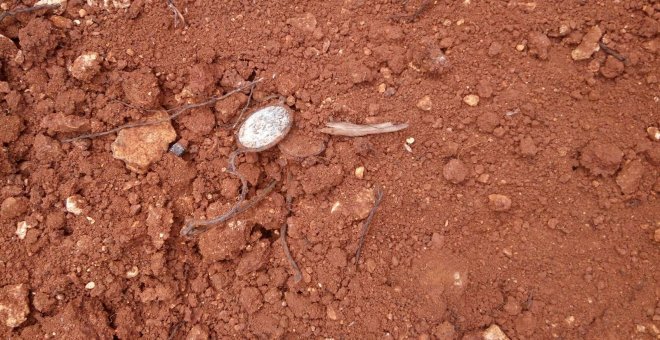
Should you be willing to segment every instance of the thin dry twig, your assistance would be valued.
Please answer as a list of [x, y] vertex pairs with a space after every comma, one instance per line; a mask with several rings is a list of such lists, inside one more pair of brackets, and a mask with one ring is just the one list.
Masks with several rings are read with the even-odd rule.
[[302, 273], [297, 264], [292, 256], [290, 251], [286, 240], [287, 234], [287, 230], [288, 226], [287, 223], [284, 223], [281, 228], [280, 233], [280, 238], [283, 248], [286, 257], [290, 265], [295, 272], [294, 277], [294, 282], [297, 283], [302, 280]]
[[27, 13], [37, 11], [43, 9], [52, 9], [56, 8], [60, 6], [59, 4], [47, 4], [43, 5], [39, 5], [31, 7], [19, 8], [7, 11], [0, 13], [0, 22], [6, 18], [9, 17], [14, 16], [21, 13]]
[[237, 202], [225, 213], [219, 216], [205, 220], [191, 220], [187, 222], [185, 227], [180, 232], [182, 236], [190, 236], [199, 234], [208, 230], [214, 225], [222, 223], [247, 210], [253, 207], [267, 196], [275, 187], [276, 181], [274, 181], [268, 186], [255, 198], [244, 204], [248, 189], [247, 180], [236, 168], [235, 161], [236, 157], [243, 151], [237, 150], [230, 154], [229, 159], [229, 164], [226, 172], [239, 178], [241, 182], [241, 190]]
[[375, 189], [375, 200], [374, 205], [369, 213], [369, 214], [363, 225], [360, 235], [359, 243], [356, 251], [355, 258], [355, 265], [358, 266], [360, 258], [362, 249], [365, 241], [366, 235], [368, 232], [371, 221], [376, 213], [377, 209], [381, 202], [384, 194], [382, 189], [379, 185]]
[[174, 112], [174, 113], [165, 118], [151, 121], [129, 123], [103, 132], [86, 134], [71, 138], [62, 140], [62, 142], [71, 142], [82, 139], [91, 139], [115, 133], [127, 128], [131, 128], [155, 125], [176, 119], [179, 116], [186, 111], [192, 109], [211, 105], [234, 94], [243, 90], [248, 87], [254, 86], [256, 83], [261, 82], [264, 78], [260, 78], [252, 82], [245, 84], [230, 91], [221, 96], [213, 97], [206, 101], [199, 103], [183, 105], [179, 107], [166, 110], [167, 113]]
[[255, 85], [253, 84], [250, 89], [249, 95], [248, 97], [245, 105], [241, 111], [238, 117], [232, 126], [232, 129], [236, 128], [236, 126], [240, 123], [243, 116], [249, 107], [251, 103], [253, 96]]
[[601, 41], [599, 41], [599, 45], [602, 50], [607, 54], [611, 55], [615, 58], [622, 62], [627, 63], [627, 58], [615, 50], [611, 48]]
[[173, 0], [167, 0], [167, 4], [169, 9], [172, 11], [174, 19], [174, 28], [178, 27], [179, 20], [181, 21], [184, 27], [186, 26], [186, 22], [184, 17], [178, 9], [174, 4]]
[[321, 132], [328, 134], [334, 135], [355, 137], [373, 134], [378, 134], [394, 132], [402, 130], [408, 127], [408, 123], [400, 124], [394, 124], [390, 122], [375, 124], [362, 125], [344, 122], [329, 122], [325, 124], [327, 128], [322, 128]]
[[422, 3], [414, 13], [410, 15], [406, 15], [392, 16], [391, 19], [396, 20], [403, 22], [410, 23], [416, 21], [421, 15], [422, 14], [431, 7], [432, 1], [433, 0], [426, 0], [422, 2]]

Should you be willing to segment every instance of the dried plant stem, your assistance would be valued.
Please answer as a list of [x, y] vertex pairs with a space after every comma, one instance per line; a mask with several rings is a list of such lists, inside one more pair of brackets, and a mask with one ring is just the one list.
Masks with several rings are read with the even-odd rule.
[[172, 11], [174, 19], [174, 28], [178, 27], [179, 20], [180, 21], [181, 21], [184, 27], [185, 25], [186, 27], [186, 22], [184, 17], [178, 9], [174, 4], [173, 0], [167, 0], [167, 4], [169, 9]]
[[25, 13], [37, 11], [43, 9], [51, 9], [59, 7], [59, 5], [57, 4], [49, 4], [45, 5], [41, 5], [30, 7], [20, 8], [7, 11], [0, 13], [0, 22], [6, 18], [9, 17], [14, 16], [21, 13]]
[[95, 138], [115, 133], [127, 128], [131, 128], [155, 125], [176, 119], [179, 116], [186, 111], [192, 109], [211, 105], [234, 94], [254, 85], [264, 79], [260, 78], [256, 80], [243, 85], [232, 90], [221, 96], [212, 97], [206, 101], [200, 103], [188, 104], [172, 109], [166, 110], [167, 113], [174, 112], [166, 118], [144, 122], [139, 122], [129, 123], [103, 132], [86, 134], [64, 140], [61, 142], [71, 142], [82, 139], [88, 139]]
[[363, 225], [360, 235], [359, 243], [356, 251], [355, 258], [355, 265], [358, 266], [360, 258], [362, 249], [365, 241], [366, 235], [368, 232], [370, 224], [377, 210], [377, 209], [381, 202], [384, 194], [382, 189], [378, 185], [375, 189], [375, 200], [374, 205], [370, 211], [368, 216]]
[[236, 170], [235, 160], [238, 155], [244, 151], [241, 150], [236, 150], [229, 155], [229, 164], [226, 172], [239, 178], [241, 182], [241, 190], [237, 202], [225, 213], [219, 216], [205, 220], [191, 220], [187, 222], [185, 227], [181, 231], [181, 235], [186, 236], [192, 236], [206, 231], [211, 227], [220, 223], [222, 223], [247, 210], [253, 207], [262, 200], [274, 189], [276, 182], [274, 181], [262, 191], [259, 195], [248, 202], [244, 204], [248, 189], [246, 177]]
[[281, 228], [280, 233], [280, 238], [283, 248], [286, 257], [290, 265], [294, 271], [294, 282], [297, 283], [302, 280], [302, 273], [300, 269], [292, 256], [286, 240], [287, 234], [287, 229], [288, 227], [287, 223], [284, 223]]

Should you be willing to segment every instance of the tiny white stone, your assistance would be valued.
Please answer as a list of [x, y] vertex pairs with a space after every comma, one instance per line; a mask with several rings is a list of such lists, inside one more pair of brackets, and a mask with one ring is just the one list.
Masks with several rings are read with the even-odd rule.
[[341, 205], [342, 204], [338, 201], [334, 203], [331, 209], [331, 213], [333, 213], [338, 210], [338, 209]]
[[85, 285], [85, 289], [91, 290], [95, 288], [95, 282], [91, 281], [89, 282]]
[[408, 145], [412, 145], [415, 141], [416, 140], [412, 137], [408, 137], [406, 140], [406, 142]]
[[33, 228], [25, 221], [22, 221], [17, 223], [17, 227], [16, 234], [20, 240], [23, 240], [26, 236], [27, 231], [29, 228]]
[[79, 215], [83, 213], [82, 209], [78, 207], [78, 197], [74, 196], [69, 196], [71, 197], [67, 197], [65, 204], [66, 208], [67, 211], [76, 215]]
[[130, 279], [135, 277], [139, 274], [139, 270], [137, 266], [133, 266], [130, 270], [126, 272], [126, 277]]

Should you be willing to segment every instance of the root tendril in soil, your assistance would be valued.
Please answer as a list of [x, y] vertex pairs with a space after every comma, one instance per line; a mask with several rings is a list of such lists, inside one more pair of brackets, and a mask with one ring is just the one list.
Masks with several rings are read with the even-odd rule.
[[175, 5], [173, 0], [167, 0], [167, 4], [169, 9], [172, 11], [174, 19], [174, 27], [177, 28], [180, 20], [185, 28], [186, 22], [184, 17]]
[[288, 226], [287, 223], [284, 223], [281, 228], [280, 233], [280, 238], [283, 248], [286, 257], [290, 265], [295, 272], [294, 277], [294, 282], [297, 283], [302, 280], [302, 273], [300, 269], [295, 261], [292, 256], [286, 240], [287, 234], [287, 230]]
[[411, 23], [415, 21], [427, 10], [431, 7], [432, 0], [426, 0], [422, 2], [422, 3], [414, 13], [410, 15], [406, 15], [392, 16], [391, 19], [407, 23]]
[[162, 119], [155, 120], [144, 122], [138, 122], [130, 123], [105, 131], [97, 133], [86, 134], [63, 140], [61, 141], [67, 143], [82, 139], [91, 139], [115, 133], [128, 128], [132, 128], [155, 125], [176, 119], [179, 116], [186, 111], [191, 109], [208, 106], [214, 104], [218, 101], [226, 98], [249, 87], [253, 87], [256, 83], [261, 82], [264, 78], [260, 78], [238, 87], [224, 94], [224, 95], [212, 97], [206, 101], [200, 103], [188, 104], [178, 107], [166, 110], [167, 113], [174, 112], [167, 117]]
[[359, 243], [356, 251], [355, 258], [355, 265], [358, 266], [360, 258], [362, 249], [365, 241], [366, 235], [368, 232], [370, 224], [377, 210], [377, 209], [381, 202], [384, 194], [382, 189], [379, 185], [375, 189], [375, 201], [373, 206], [369, 213], [369, 214], [363, 225], [360, 235]]
[[9, 17], [14, 16], [21, 13], [27, 13], [37, 11], [43, 9], [52, 9], [56, 8], [60, 6], [59, 4], [47, 4], [43, 5], [39, 5], [30, 7], [23, 8], [19, 8], [2, 12], [1, 14], [0, 12], [0, 22], [6, 18]]
[[611, 48], [605, 44], [601, 41], [599, 43], [600, 48], [607, 54], [611, 55], [615, 58], [622, 62], [627, 63], [627, 58], [615, 50]]
[[226, 172], [239, 178], [241, 182], [241, 190], [237, 202], [225, 213], [219, 216], [205, 220], [191, 220], [187, 222], [185, 227], [180, 232], [182, 236], [192, 236], [206, 231], [212, 226], [224, 222], [241, 213], [253, 207], [267, 196], [274, 188], [277, 182], [275, 180], [270, 184], [256, 197], [244, 204], [248, 189], [247, 180], [244, 175], [237, 171], [235, 164], [235, 160], [238, 155], [244, 151], [240, 150], [235, 150], [229, 157], [229, 164]]

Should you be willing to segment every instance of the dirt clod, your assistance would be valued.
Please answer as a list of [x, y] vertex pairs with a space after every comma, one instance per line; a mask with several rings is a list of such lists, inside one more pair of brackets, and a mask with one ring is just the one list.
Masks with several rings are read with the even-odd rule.
[[624, 63], [613, 56], [609, 55], [606, 59], [604, 65], [600, 68], [600, 72], [604, 77], [609, 79], [613, 79], [617, 77], [623, 73], [625, 67]]
[[638, 188], [643, 176], [644, 176], [645, 169], [641, 161], [635, 160], [624, 165], [622, 169], [619, 173], [616, 178], [616, 182], [624, 194], [631, 194], [635, 192]]
[[457, 184], [461, 183], [467, 178], [468, 170], [466, 166], [461, 160], [457, 159], [452, 159], [444, 165], [443, 170], [443, 175], [446, 180], [452, 183]]
[[545, 34], [538, 32], [530, 32], [528, 35], [528, 46], [530, 54], [542, 60], [548, 60], [548, 50], [551, 45], [551, 41]]
[[508, 196], [499, 194], [491, 194], [488, 196], [489, 202], [489, 207], [494, 211], [500, 212], [507, 211], [511, 208], [512, 202], [510, 198]]
[[623, 157], [623, 153], [616, 145], [609, 143], [604, 143], [595, 141], [588, 144], [581, 152], [580, 163], [591, 172], [594, 176], [606, 176], [613, 175], [619, 168]]

